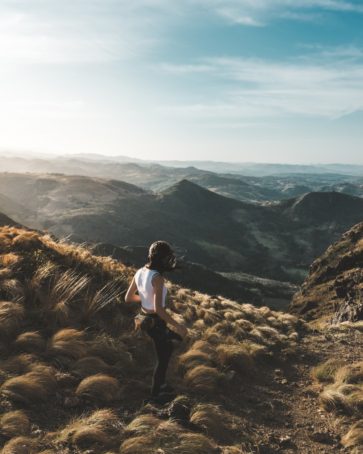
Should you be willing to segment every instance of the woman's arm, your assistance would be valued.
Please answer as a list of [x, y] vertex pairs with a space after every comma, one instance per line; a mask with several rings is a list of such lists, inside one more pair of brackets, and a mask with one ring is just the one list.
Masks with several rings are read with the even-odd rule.
[[152, 279], [152, 284], [154, 288], [154, 309], [157, 314], [167, 323], [173, 326], [179, 334], [183, 337], [187, 334], [187, 330], [185, 326], [179, 323], [171, 317], [162, 305], [162, 299], [164, 279], [161, 275], [157, 275]]
[[136, 302], [140, 302], [141, 300], [140, 296], [138, 295], [136, 295], [137, 288], [135, 280], [135, 278], [133, 278], [131, 283], [126, 293], [125, 298], [125, 302], [127, 303]]

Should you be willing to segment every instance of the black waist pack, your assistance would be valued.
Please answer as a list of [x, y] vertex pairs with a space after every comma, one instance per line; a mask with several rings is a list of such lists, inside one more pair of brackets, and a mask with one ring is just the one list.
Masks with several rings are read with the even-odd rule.
[[156, 316], [153, 314], [146, 314], [140, 313], [134, 317], [134, 330], [136, 331], [140, 330], [145, 331], [154, 327], [155, 325], [156, 320]]

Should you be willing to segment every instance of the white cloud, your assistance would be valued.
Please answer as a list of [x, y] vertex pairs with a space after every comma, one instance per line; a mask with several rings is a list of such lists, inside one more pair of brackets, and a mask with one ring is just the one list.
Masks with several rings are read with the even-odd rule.
[[240, 58], [208, 58], [196, 63], [194, 72], [193, 65], [164, 65], [163, 70], [175, 76], [196, 78], [200, 76], [200, 68], [203, 68], [205, 84], [209, 84], [209, 93], [213, 92], [215, 101], [211, 103], [207, 99], [201, 100], [198, 94], [198, 102], [163, 107], [166, 111], [186, 117], [200, 118], [199, 120], [249, 118], [273, 118], [287, 116], [321, 117], [330, 119], [338, 118], [363, 109], [363, 62], [357, 57], [361, 55], [358, 49], [351, 48], [349, 52], [344, 53], [342, 49], [333, 50], [329, 49], [313, 56], [287, 61], [273, 62], [265, 60]]

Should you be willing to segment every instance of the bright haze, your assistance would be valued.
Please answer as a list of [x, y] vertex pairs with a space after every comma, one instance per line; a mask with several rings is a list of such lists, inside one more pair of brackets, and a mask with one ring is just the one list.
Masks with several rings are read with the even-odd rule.
[[341, 162], [363, 164], [361, 124], [363, 119], [363, 3], [359, 0], [66, 0], [58, 2], [42, 0], [3, 0], [0, 5], [0, 150], [10, 152], [30, 152], [59, 154], [78, 153], [95, 153], [156, 160], [168, 159], [305, 163]]

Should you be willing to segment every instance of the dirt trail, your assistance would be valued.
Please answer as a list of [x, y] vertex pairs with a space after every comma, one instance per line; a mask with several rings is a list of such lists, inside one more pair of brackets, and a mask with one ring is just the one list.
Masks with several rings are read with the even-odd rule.
[[[328, 333], [314, 332], [307, 334], [300, 339], [296, 357], [291, 359], [291, 365], [272, 370], [270, 376], [266, 378], [265, 383], [269, 382], [269, 389], [262, 389], [254, 416], [259, 419], [257, 411], [263, 419], [265, 430], [261, 434], [261, 443], [251, 448], [252, 452], [260, 454], [285, 453], [320, 454], [347, 453], [351, 451], [340, 446], [340, 439], [348, 430], [351, 420], [328, 413], [319, 407], [319, 394], [323, 388], [312, 378], [311, 371], [315, 366], [331, 358], [342, 358], [347, 364], [363, 359], [363, 333], [354, 329], [337, 332], [328, 331]], [[265, 398], [261, 404], [261, 394]]]

